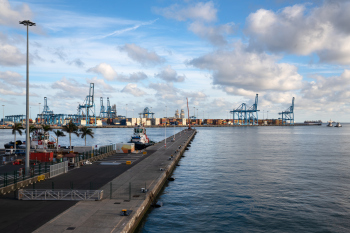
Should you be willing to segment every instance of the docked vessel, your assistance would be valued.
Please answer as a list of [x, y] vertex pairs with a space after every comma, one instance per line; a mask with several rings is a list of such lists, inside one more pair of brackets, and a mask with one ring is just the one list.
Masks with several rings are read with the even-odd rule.
[[154, 144], [152, 141], [151, 143], [146, 133], [146, 128], [142, 125], [140, 124], [135, 126], [133, 135], [131, 138], [131, 139], [130, 143], [134, 143], [135, 145], [135, 149], [137, 150], [141, 150], [149, 146]]
[[322, 125], [322, 121], [320, 120], [316, 121], [304, 121], [304, 124], [311, 125]]
[[31, 137], [31, 145], [30, 143], [31, 148], [40, 149], [56, 148], [55, 147], [56, 142], [52, 141], [49, 140], [50, 135], [49, 132], [45, 132], [41, 129], [36, 129], [33, 133]]
[[339, 122], [333, 127], [342, 127], [342, 126]]

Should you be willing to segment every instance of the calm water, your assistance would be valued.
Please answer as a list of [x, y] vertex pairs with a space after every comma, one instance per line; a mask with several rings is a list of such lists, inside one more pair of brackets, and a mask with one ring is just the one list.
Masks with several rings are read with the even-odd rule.
[[341, 128], [329, 128], [325, 126], [301, 127], [247, 127], [225, 128], [198, 128], [198, 133], [189, 150], [181, 160], [180, 165], [174, 172], [175, 181], [169, 183], [159, 198], [164, 203], [163, 207], [152, 210], [148, 215], [140, 232], [350, 232], [350, 146], [349, 142], [350, 134], [350, 125], [345, 125]]

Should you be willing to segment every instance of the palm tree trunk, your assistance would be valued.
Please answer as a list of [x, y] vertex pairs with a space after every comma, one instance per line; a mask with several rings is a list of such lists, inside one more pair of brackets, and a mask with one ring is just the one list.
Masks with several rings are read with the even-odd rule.
[[72, 151], [71, 146], [71, 133], [69, 133], [70, 147], [70, 153]]
[[[16, 131], [14, 135], [14, 141], [15, 139], [14, 144], [14, 149], [16, 153]], [[15, 155], [16, 157], [16, 154]]]

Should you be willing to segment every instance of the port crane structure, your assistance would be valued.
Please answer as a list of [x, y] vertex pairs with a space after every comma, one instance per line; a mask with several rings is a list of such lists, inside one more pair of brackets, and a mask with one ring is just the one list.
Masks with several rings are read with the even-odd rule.
[[154, 118], [154, 112], [151, 112], [149, 108], [147, 107], [145, 108], [144, 109], [142, 113], [140, 113], [139, 112], [140, 118], [142, 114], [143, 118]]
[[47, 97], [44, 97], [44, 102], [43, 111], [37, 115], [38, 120], [40, 117], [41, 121], [40, 119], [41, 124], [56, 125], [60, 125], [64, 124], [64, 121], [67, 115], [65, 114], [53, 114], [55, 113], [51, 110], [50, 109], [47, 102]]
[[[80, 123], [85, 117], [86, 122], [86, 126], [96, 126], [95, 104], [94, 101], [94, 83], [90, 83], [89, 91], [89, 95], [87, 95], [85, 99], [83, 104], [79, 104], [77, 109], [78, 113], [78, 119]], [[94, 119], [94, 123], [91, 124], [90, 122], [93, 118]], [[84, 113], [84, 109], [85, 111], [85, 116]]]
[[[233, 114], [233, 124], [238, 125], [258, 125], [258, 111], [261, 111], [259, 110], [258, 109], [258, 94], [256, 94], [255, 101], [255, 102], [251, 107], [247, 107], [247, 103], [243, 103], [237, 108], [232, 111], [229, 112]], [[237, 124], [235, 121], [235, 116], [237, 116]]]
[[103, 104], [103, 97], [100, 97], [100, 106], [101, 104], [100, 113], [100, 117], [106, 118], [104, 117], [110, 118], [114, 118], [116, 115], [116, 111], [111, 107], [109, 97], [107, 97], [107, 104], [106, 108]]
[[282, 118], [278, 118], [282, 120], [282, 124], [285, 125], [294, 125], [294, 103], [295, 97], [293, 97], [292, 100], [292, 105], [284, 111], [280, 112], [279, 115], [282, 115]]

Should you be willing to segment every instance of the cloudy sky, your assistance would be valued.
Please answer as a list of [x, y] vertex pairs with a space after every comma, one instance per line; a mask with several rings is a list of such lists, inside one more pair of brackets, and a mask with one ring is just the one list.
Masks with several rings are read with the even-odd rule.
[[42, 109], [44, 96], [48, 98], [48, 106], [56, 113], [76, 114], [78, 103], [82, 104], [89, 90], [89, 84], [94, 82], [95, 88], [96, 115], [100, 112], [100, 97], [109, 98], [112, 105], [116, 103], [118, 115], [136, 116], [146, 107], [152, 108], [156, 117], [173, 116], [176, 109], [186, 108], [186, 96], [189, 100], [190, 116], [195, 108], [200, 118], [222, 118], [233, 117], [228, 112], [243, 103], [253, 104], [254, 96], [259, 93], [259, 117], [279, 118], [278, 113], [288, 108], [295, 96], [295, 121], [300, 122], [306, 120], [330, 120], [348, 122], [350, 89], [350, 1], [342, 0], [317, 1], [279, 0], [258, 0], [236, 1], [225, 0], [199, 1], [191, 0], [109, 1], [29, 0], [24, 2], [0, 0], [0, 104], [5, 106], [5, 115], [25, 114], [26, 28], [18, 22], [28, 19], [36, 23], [36, 27], [30, 27], [30, 102], [32, 119]]

